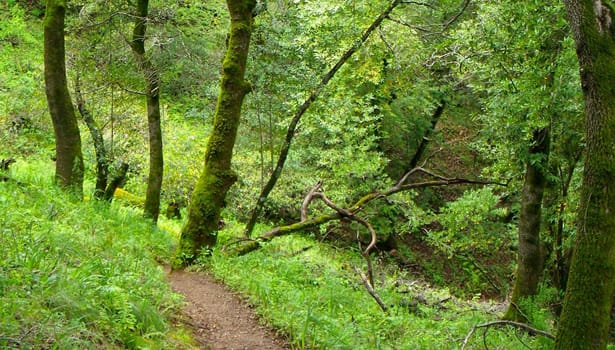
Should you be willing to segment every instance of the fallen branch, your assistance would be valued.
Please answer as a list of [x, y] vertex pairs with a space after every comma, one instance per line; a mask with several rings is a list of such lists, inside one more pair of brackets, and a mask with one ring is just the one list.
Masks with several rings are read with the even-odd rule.
[[365, 287], [368, 292], [372, 297], [378, 304], [383, 311], [387, 313], [388, 309], [386, 305], [376, 292], [374, 291], [373, 286], [363, 272], [356, 268], [355, 267], [355, 272], [357, 272], [362, 280]]
[[[302, 221], [289, 225], [276, 227], [262, 234], [253, 241], [237, 250], [238, 255], [243, 255], [255, 250], [261, 246], [260, 242], [265, 242], [277, 237], [319, 226], [330, 221], [348, 218], [357, 222], [369, 229], [370, 228], [355, 215], [366, 206], [366, 205], [375, 200], [387, 197], [396, 193], [418, 188], [434, 187], [451, 185], [464, 184], [486, 185], [491, 184], [506, 186], [507, 184], [498, 182], [463, 178], [450, 178], [432, 172], [421, 167], [416, 167], [409, 171], [393, 186], [385, 190], [368, 193], [346, 208], [341, 208], [330, 201], [320, 190], [321, 182], [317, 183], [307, 194], [302, 206]], [[320, 198], [328, 206], [334, 210], [334, 212], [320, 215], [312, 218], [307, 218], [307, 207], [314, 198]], [[412, 182], [408, 182], [412, 176], [421, 173], [434, 179], [430, 181]], [[375, 233], [372, 232], [372, 241], [366, 250], [368, 254], [375, 243]]]
[[301, 222], [302, 222], [307, 220], [307, 208], [311, 202], [314, 197], [315, 193], [320, 192], [322, 183], [322, 181], [318, 181], [313, 188], [309, 191], [304, 200], [301, 207]]
[[475, 325], [465, 337], [460, 350], [464, 350], [467, 345], [470, 338], [478, 328], [485, 328], [485, 335], [490, 327], [501, 326], [510, 326], [524, 330], [534, 334], [542, 335], [550, 339], [555, 339], [554, 335], [545, 331], [540, 330], [523, 323], [501, 320], [496, 321], [488, 322], [487, 323]]

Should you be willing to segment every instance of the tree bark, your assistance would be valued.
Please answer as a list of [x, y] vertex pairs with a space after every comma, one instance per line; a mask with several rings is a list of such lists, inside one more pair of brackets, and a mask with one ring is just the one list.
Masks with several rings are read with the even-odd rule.
[[96, 163], [96, 179], [94, 195], [93, 195], [95, 199], [103, 199], [107, 185], [109, 166], [109, 162], [103, 136], [98, 125], [85, 105], [85, 101], [81, 93], [79, 76], [77, 78], [75, 84], [76, 97], [78, 110], [82, 117], [91, 135], [94, 144]]
[[146, 86], [145, 92], [147, 107], [149, 146], [149, 170], [144, 208], [144, 216], [149, 218], [156, 222], [158, 218], [160, 210], [160, 197], [163, 178], [163, 151], [160, 108], [159, 97], [160, 90], [159, 75], [156, 69], [146, 55], [144, 45], [147, 26], [147, 18], [148, 14], [149, 0], [137, 0], [135, 19], [135, 26], [133, 30], [133, 36], [130, 45], [134, 56], [140, 69], [144, 75]]
[[289, 125], [285, 139], [281, 149], [277, 164], [266, 185], [264, 186], [252, 212], [249, 220], [244, 231], [244, 236], [249, 237], [252, 232], [269, 194], [277, 182], [280, 177], [292, 143], [298, 123], [302, 117], [311, 105], [318, 97], [322, 91], [337, 72], [347, 61], [362, 45], [369, 37], [402, 1], [400, 0], [393, 0], [386, 10], [381, 13], [361, 36], [360, 40], [347, 50], [333, 67], [325, 74], [320, 83], [313, 91], [310, 95], [296, 111]]
[[83, 160], [80, 135], [75, 113], [69, 93], [67, 84], [65, 60], [64, 21], [65, 23], [66, 0], [47, 0], [44, 23], [44, 51], [45, 85], [48, 107], [52, 120], [56, 145], [56, 167], [55, 180], [60, 186], [69, 190], [81, 198], [83, 194]]
[[574, 349], [605, 349], [607, 343], [613, 298], [615, 291], [615, 185], [613, 181], [615, 174], [615, 90], [612, 85], [615, 78], [615, 29], [612, 22], [613, 6], [610, 2], [601, 0], [565, 0], [580, 65], [581, 82], [586, 104], [586, 151], [580, 204], [578, 209], [576, 243], [555, 345], [555, 350]]
[[406, 170], [406, 172], [411, 170], [418, 166], [418, 163], [422, 158], [427, 148], [429, 142], [429, 138], [431, 134], [435, 131], [436, 126], [439, 120], [443, 113], [446, 106], [446, 101], [442, 99], [433, 114], [431, 118], [431, 129], [426, 130], [416, 151], [413, 157], [410, 162], [409, 166]]
[[125, 181], [129, 167], [129, 163], [122, 162], [119, 166], [114, 172], [103, 194], [102, 199], [110, 203], [113, 199], [116, 189], [122, 185]]
[[542, 128], [533, 132], [533, 144], [529, 149], [529, 155], [527, 164], [521, 203], [521, 209], [519, 221], [517, 269], [510, 306], [502, 319], [514, 321], [528, 322], [518, 308], [521, 300], [537, 294], [539, 279], [543, 270], [543, 262], [540, 233], [542, 214], [542, 201], [546, 184], [546, 174], [548, 167], [548, 160], [550, 144], [549, 128]]
[[[450, 178], [439, 175], [425, 169], [418, 167], [409, 171], [393, 186], [382, 191], [372, 192], [364, 195], [355, 202], [347, 207], [341, 208], [327, 202], [322, 194], [317, 192], [321, 184], [319, 182], [308, 194], [302, 205], [301, 221], [297, 223], [284, 226], [276, 227], [262, 234], [255, 240], [249, 240], [234, 251], [238, 254], [243, 255], [251, 252], [261, 247], [260, 242], [264, 242], [272, 240], [273, 238], [316, 227], [328, 222], [354, 216], [371, 202], [378, 199], [387, 197], [396, 193], [418, 188], [446, 186], [460, 184], [474, 184], [481, 185], [494, 184], [506, 186], [505, 184], [489, 181], [477, 180], [461, 178]], [[310, 218], [307, 217], [307, 207], [313, 197], [318, 197], [324, 200], [330, 208], [335, 208], [334, 212], [329, 213]], [[422, 173], [423, 175], [436, 179], [431, 181], [413, 182], [408, 182], [410, 177], [417, 173]]]
[[222, 64], [222, 80], [215, 113], [213, 129], [208, 141], [205, 158], [204, 168], [193, 192], [186, 223], [182, 230], [179, 250], [174, 266], [192, 263], [201, 251], [212, 247], [216, 244], [220, 212], [224, 204], [227, 191], [238, 178], [231, 168], [232, 155], [240, 119], [242, 102], [246, 94], [251, 91], [251, 85], [244, 79], [253, 21], [252, 12], [256, 4], [256, 0], [226, 0], [231, 19], [229, 37], [225, 57]]

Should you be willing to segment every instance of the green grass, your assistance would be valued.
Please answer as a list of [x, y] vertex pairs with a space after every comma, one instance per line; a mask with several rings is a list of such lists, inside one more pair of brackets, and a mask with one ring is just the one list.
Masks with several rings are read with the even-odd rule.
[[[276, 238], [258, 251], [239, 257], [227, 255], [219, 248], [215, 250], [211, 259], [204, 262], [204, 266], [232, 288], [245, 294], [268, 323], [289, 336], [294, 348], [301, 349], [459, 349], [466, 335], [474, 325], [497, 319], [501, 315], [502, 305], [474, 300], [465, 301], [455, 298], [445, 289], [433, 289], [419, 279], [390, 268], [378, 267], [376, 290], [390, 308], [389, 313], [384, 313], [366, 291], [353, 267], [365, 268], [363, 260], [353, 252], [337, 250], [308, 238], [299, 236]], [[483, 349], [485, 344], [491, 349], [526, 349], [524, 343], [533, 348], [548, 348], [552, 346], [551, 341], [540, 337], [531, 338], [515, 330], [489, 330], [483, 344], [482, 331], [478, 331], [470, 340], [465, 349]], [[220, 237], [222, 245], [240, 232], [240, 226], [230, 223]]]
[[[128, 348], [176, 348], [189, 347], [190, 340], [186, 333], [171, 326], [170, 321], [177, 312], [181, 299], [170, 291], [158, 262], [169, 261], [177, 238], [167, 233], [180, 230], [181, 222], [161, 219], [160, 230], [142, 219], [140, 213], [115, 204], [110, 206], [95, 202], [75, 202], [52, 185], [53, 174], [49, 160], [21, 160], [12, 166], [10, 176], [20, 182], [0, 182], [0, 305], [0, 348], [48, 348], [71, 349]], [[220, 235], [220, 245], [211, 257], [203, 260], [204, 266], [231, 287], [245, 294], [265, 321], [288, 336], [293, 347], [299, 349], [459, 349], [465, 336], [474, 325], [497, 319], [502, 309], [500, 305], [473, 300], [461, 300], [452, 296], [447, 289], [433, 289], [418, 278], [399, 271], [382, 262], [376, 261], [376, 290], [390, 308], [388, 313], [383, 312], [365, 290], [354, 268], [365, 270], [365, 263], [357, 252], [336, 249], [300, 235], [277, 238], [256, 252], [240, 257], [225, 254], [221, 248], [241, 232], [241, 225], [228, 220], [227, 227]], [[525, 349], [524, 343], [533, 348], [548, 348], [552, 343], [544, 338], [532, 338], [512, 330], [490, 330], [484, 340], [489, 349]], [[551, 324], [548, 313], [537, 307], [535, 324], [548, 328]], [[482, 333], [477, 331], [468, 344], [467, 349], [484, 349]]]
[[139, 214], [115, 205], [111, 206], [95, 202], [76, 202], [53, 186], [51, 181], [53, 174], [50, 165], [42, 161], [20, 161], [12, 166], [11, 177], [21, 182], [0, 182], [0, 306], [0, 348], [47, 349], [153, 348], [182, 348], [187, 336], [171, 327], [170, 320], [181, 304], [181, 298], [170, 290], [164, 279], [163, 270], [156, 261], [166, 261], [172, 251], [173, 237], [140, 218]]

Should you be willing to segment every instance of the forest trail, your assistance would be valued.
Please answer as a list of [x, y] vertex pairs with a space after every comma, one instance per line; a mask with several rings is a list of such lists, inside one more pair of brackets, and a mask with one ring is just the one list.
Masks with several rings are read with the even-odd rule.
[[206, 274], [182, 271], [175, 271], [171, 272], [167, 271], [167, 277], [174, 291], [183, 294], [187, 303], [183, 311], [189, 326], [194, 330], [194, 334], [202, 349], [213, 350], [280, 350], [291, 349], [284, 340], [273, 331], [258, 323], [258, 318], [246, 303], [238, 296]]

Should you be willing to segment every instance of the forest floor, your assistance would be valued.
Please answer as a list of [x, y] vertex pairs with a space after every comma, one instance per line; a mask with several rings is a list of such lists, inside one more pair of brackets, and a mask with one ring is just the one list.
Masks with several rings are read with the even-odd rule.
[[269, 328], [259, 323], [258, 318], [248, 304], [237, 295], [229, 290], [222, 284], [216, 281], [209, 275], [200, 273], [183, 271], [174, 271], [167, 274], [168, 278], [173, 290], [184, 295], [186, 304], [183, 310], [184, 321], [192, 329], [201, 349], [216, 350], [282, 350], [290, 348], [284, 339]]

